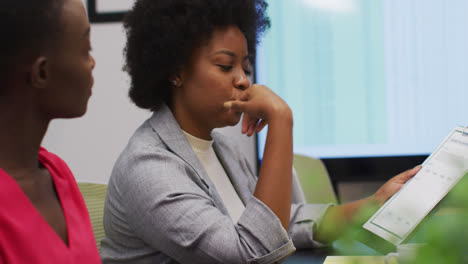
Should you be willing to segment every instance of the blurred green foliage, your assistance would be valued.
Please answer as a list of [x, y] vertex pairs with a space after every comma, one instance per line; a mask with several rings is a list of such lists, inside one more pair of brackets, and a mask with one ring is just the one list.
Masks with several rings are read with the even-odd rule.
[[428, 244], [419, 250], [413, 263], [418, 264], [451, 264], [468, 263], [468, 172], [463, 178], [439, 205], [438, 210], [422, 228], [418, 233], [419, 240], [423, 241]]
[[[461, 180], [438, 205], [430, 215], [420, 225], [413, 236], [408, 243], [422, 243], [425, 245], [415, 252], [415, 257], [412, 261], [399, 264], [468, 264], [468, 172]], [[339, 255], [381, 255], [380, 253], [372, 249], [361, 243], [356, 242], [357, 235], [362, 229], [362, 225], [363, 219], [367, 219], [376, 211], [374, 207], [362, 212], [356, 224], [350, 229], [337, 241], [332, 245]]]

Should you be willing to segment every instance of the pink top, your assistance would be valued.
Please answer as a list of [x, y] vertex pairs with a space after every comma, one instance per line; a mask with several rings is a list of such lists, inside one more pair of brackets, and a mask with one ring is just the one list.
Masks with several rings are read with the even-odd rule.
[[88, 212], [74, 177], [66, 163], [57, 156], [42, 148], [39, 152], [39, 160], [47, 169], [52, 177], [65, 217], [68, 233], [68, 247], [40, 214], [13, 178], [0, 168], [0, 264], [19, 264], [29, 263], [40, 264], [44, 263], [87, 264], [101, 263], [99, 253], [96, 245]]

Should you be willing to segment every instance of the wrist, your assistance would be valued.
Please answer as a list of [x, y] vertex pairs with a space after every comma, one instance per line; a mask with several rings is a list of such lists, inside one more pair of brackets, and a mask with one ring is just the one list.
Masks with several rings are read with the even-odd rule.
[[386, 202], [378, 196], [377, 193], [367, 198], [368, 200], [368, 202], [369, 206], [373, 206], [380, 207]]
[[270, 126], [276, 124], [281, 124], [281, 126], [293, 127], [293, 116], [292, 111], [289, 106], [285, 103], [282, 105], [277, 105], [274, 109], [270, 119], [268, 123], [269, 123]]

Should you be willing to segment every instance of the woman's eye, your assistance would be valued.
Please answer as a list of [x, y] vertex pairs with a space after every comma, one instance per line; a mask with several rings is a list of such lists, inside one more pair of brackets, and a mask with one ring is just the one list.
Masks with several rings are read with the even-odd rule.
[[223, 71], [227, 72], [231, 70], [232, 68], [232, 66], [228, 65], [224, 65], [218, 64], [218, 68], [219, 66]]
[[244, 73], [249, 76], [253, 73], [248, 69], [245, 69], [244, 72]]

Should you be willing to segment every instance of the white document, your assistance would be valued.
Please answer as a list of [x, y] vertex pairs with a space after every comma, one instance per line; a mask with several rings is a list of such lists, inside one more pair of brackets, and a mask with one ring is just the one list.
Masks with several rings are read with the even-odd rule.
[[431, 210], [437, 205], [468, 171], [468, 128], [457, 127], [451, 132], [439, 146], [426, 160], [423, 164], [422, 169], [410, 180], [375, 213], [363, 226], [363, 227], [395, 245], [401, 244]]

